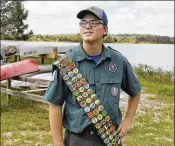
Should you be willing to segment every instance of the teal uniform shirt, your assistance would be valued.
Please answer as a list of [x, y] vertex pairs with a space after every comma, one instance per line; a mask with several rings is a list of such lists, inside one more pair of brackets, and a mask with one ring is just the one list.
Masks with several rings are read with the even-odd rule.
[[[127, 59], [122, 54], [117, 51], [103, 45], [103, 50], [100, 58], [97, 63], [89, 57], [84, 51], [81, 43], [80, 46], [74, 48], [69, 50], [68, 54], [72, 59], [75, 62], [76, 66], [82, 74], [87, 80], [90, 86], [98, 97], [101, 102], [111, 118], [113, 122], [116, 127], [120, 124], [122, 119], [122, 115], [121, 111], [119, 107], [120, 97], [120, 88], [124, 91], [130, 96], [132, 97], [139, 93], [142, 87], [133, 69]], [[63, 126], [70, 131], [76, 133], [80, 133], [86, 129], [93, 130], [94, 128], [92, 123], [85, 112], [80, 106], [75, 97], [69, 89], [60, 75], [59, 70], [53, 65], [53, 77], [47, 90], [43, 98], [53, 104], [60, 106], [65, 104], [64, 108], [63, 119]]]

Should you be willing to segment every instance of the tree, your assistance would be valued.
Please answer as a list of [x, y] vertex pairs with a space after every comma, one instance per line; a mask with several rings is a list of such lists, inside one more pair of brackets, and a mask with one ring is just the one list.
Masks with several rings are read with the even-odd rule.
[[21, 1], [17, 0], [19, 1], [5, 1], [2, 3], [1, 4], [1, 38], [4, 39], [10, 39], [23, 40], [27, 40], [33, 33], [31, 29], [29, 32], [26, 32], [24, 31], [28, 29], [28, 24], [24, 24], [24, 22], [23, 21], [27, 19], [28, 13], [27, 9], [26, 11], [24, 7], [24, 6]]

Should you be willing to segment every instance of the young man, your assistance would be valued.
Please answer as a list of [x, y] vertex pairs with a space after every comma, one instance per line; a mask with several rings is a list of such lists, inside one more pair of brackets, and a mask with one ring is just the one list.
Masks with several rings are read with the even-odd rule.
[[[79, 71], [75, 70], [71, 71], [68, 65], [61, 71], [54, 65], [52, 80], [44, 96], [45, 100], [50, 101], [49, 115], [51, 130], [54, 142], [54, 146], [103, 146], [108, 145], [109, 139], [116, 141], [111, 134], [111, 127], [105, 131], [103, 127], [107, 126], [107, 117], [110, 117], [115, 128], [118, 133], [118, 137], [117, 141], [118, 145], [122, 145], [119, 140], [127, 133], [130, 128], [139, 102], [140, 96], [141, 86], [131, 66], [125, 57], [120, 53], [110, 48], [103, 45], [103, 38], [108, 34], [108, 20], [104, 10], [93, 6], [89, 8], [81, 11], [76, 15], [80, 20], [79, 26], [82, 39], [82, 41], [79, 46], [72, 49], [66, 54], [73, 60], [74, 64]], [[126, 116], [122, 122], [122, 115], [119, 107], [120, 95], [120, 88], [130, 96], [128, 102], [128, 103]], [[89, 82], [78, 87], [77, 82], [77, 78], [81, 79], [84, 78]], [[99, 100], [103, 109], [98, 108], [95, 113], [89, 114], [97, 104]], [[66, 133], [63, 141], [62, 124], [66, 129]], [[83, 97], [90, 100], [78, 102], [77, 99]], [[62, 106], [64, 103], [64, 113], [62, 119]], [[95, 96], [96, 100], [89, 99], [93, 94]], [[98, 119], [94, 120], [93, 116], [97, 114]], [[67, 70], [67, 76], [62, 77], [65, 73], [66, 68]], [[80, 89], [76, 93], [74, 92], [75, 88]], [[99, 115], [101, 110], [106, 111]], [[84, 104], [89, 106], [83, 108]], [[98, 130], [102, 131], [100, 136]], [[108, 136], [111, 138], [106, 138], [106, 141], [103, 140]], [[87, 93], [85, 94], [85, 89], [87, 89]], [[78, 95], [81, 91], [82, 95]], [[72, 87], [67, 87], [72, 84]], [[92, 91], [88, 89], [94, 89]]]

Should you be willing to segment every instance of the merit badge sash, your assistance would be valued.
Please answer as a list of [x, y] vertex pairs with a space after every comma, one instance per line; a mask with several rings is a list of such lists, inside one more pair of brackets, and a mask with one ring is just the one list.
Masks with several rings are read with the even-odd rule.
[[65, 55], [65, 56], [60, 58], [58, 62], [56, 64], [58, 67], [61, 75], [66, 84], [69, 88], [82, 108], [83, 108], [87, 115], [89, 117], [96, 128], [98, 132], [98, 134], [101, 138], [105, 144], [107, 146], [118, 146], [119, 143], [120, 145], [120, 138], [118, 137], [117, 130], [112, 121], [110, 117], [102, 104], [94, 92], [90, 87], [87, 81], [80, 72], [78, 68], [76, 68], [76, 66], [72, 59]]

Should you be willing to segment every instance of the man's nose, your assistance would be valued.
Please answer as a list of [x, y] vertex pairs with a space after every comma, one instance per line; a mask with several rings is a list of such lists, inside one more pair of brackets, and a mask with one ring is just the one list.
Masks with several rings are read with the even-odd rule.
[[88, 22], [85, 28], [91, 28], [91, 26], [89, 22]]

